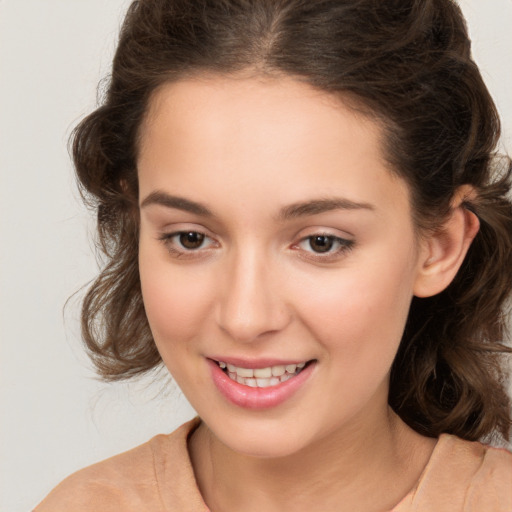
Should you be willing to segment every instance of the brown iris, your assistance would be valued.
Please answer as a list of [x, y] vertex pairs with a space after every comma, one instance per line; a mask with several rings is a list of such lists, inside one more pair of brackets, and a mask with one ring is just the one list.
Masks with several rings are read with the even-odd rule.
[[330, 236], [320, 235], [310, 237], [309, 244], [312, 250], [318, 253], [323, 253], [327, 252], [332, 249], [334, 242], [334, 238]]
[[179, 235], [179, 239], [180, 243], [184, 248], [189, 249], [197, 249], [202, 245], [205, 238], [204, 234], [196, 232], [184, 232]]

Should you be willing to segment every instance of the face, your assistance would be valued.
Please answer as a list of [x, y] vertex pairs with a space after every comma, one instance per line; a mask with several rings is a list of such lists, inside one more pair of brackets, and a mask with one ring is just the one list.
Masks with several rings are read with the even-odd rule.
[[347, 108], [340, 100], [290, 79], [273, 79], [211, 77], [165, 85], [154, 94], [142, 131], [138, 163], [140, 194], [140, 273], [144, 304], [157, 347], [164, 362], [188, 399], [218, 440], [237, 452], [268, 457], [294, 453], [334, 434], [355, 432], [372, 424], [376, 429], [386, 416], [389, 371], [403, 331], [418, 272], [419, 258], [406, 183], [389, 171], [381, 150], [381, 132], [377, 124]]

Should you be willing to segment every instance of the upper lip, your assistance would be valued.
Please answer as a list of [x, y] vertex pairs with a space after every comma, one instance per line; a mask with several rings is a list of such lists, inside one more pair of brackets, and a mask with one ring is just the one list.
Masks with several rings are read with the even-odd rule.
[[284, 366], [293, 364], [306, 363], [312, 359], [290, 359], [268, 358], [249, 359], [236, 357], [216, 356], [212, 356], [207, 358], [217, 362], [223, 361], [222, 362], [238, 367], [250, 369], [263, 368], [282, 365]]

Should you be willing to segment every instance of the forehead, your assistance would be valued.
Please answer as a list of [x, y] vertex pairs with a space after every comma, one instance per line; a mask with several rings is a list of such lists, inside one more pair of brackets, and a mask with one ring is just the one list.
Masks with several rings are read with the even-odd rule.
[[389, 170], [382, 151], [382, 131], [378, 123], [348, 107], [340, 98], [289, 78], [270, 79], [258, 78], [199, 77], [195, 79], [166, 84], [158, 89], [151, 99], [146, 118], [141, 128], [140, 147], [138, 163], [141, 197], [157, 189], [172, 189], [173, 193], [188, 195], [192, 189], [197, 194], [214, 195], [214, 190], [220, 183], [232, 198], [250, 195], [266, 200], [276, 196], [283, 203], [303, 200], [305, 195], [324, 197], [337, 193], [356, 201], [368, 202], [379, 196], [379, 201], [393, 200], [391, 196], [405, 193], [405, 183]]
[[[250, 131], [249, 146], [255, 148], [262, 142], [267, 149], [270, 135], [278, 135], [275, 146], [296, 143], [307, 137], [313, 145], [316, 141], [319, 127], [325, 144], [336, 141], [347, 117], [353, 118], [350, 131], [363, 131], [376, 141], [381, 139], [381, 131], [379, 126], [362, 113], [348, 107], [348, 98], [324, 92], [289, 77], [232, 77], [213, 75], [198, 76], [194, 78], [166, 84], [158, 88], [151, 97], [144, 122], [141, 128], [141, 149], [143, 149], [148, 135], [154, 137], [159, 130], [182, 136], [194, 136], [211, 139], [227, 144], [237, 134], [240, 143], [242, 135]], [[326, 139], [327, 132], [333, 136]]]

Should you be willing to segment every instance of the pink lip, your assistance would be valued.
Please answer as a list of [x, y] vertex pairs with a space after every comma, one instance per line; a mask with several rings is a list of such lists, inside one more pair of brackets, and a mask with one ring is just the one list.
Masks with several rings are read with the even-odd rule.
[[[229, 378], [213, 360], [208, 359], [213, 381], [222, 395], [235, 405], [249, 409], [262, 409], [271, 408], [279, 405], [289, 398], [303, 385], [313, 372], [316, 362], [309, 364], [297, 375], [275, 386], [263, 388], [254, 388], [240, 384]], [[261, 365], [261, 361], [258, 361], [258, 366], [247, 366], [247, 361], [237, 365], [229, 360], [230, 364], [247, 368], [254, 368], [277, 365], [282, 363], [277, 363]]]

